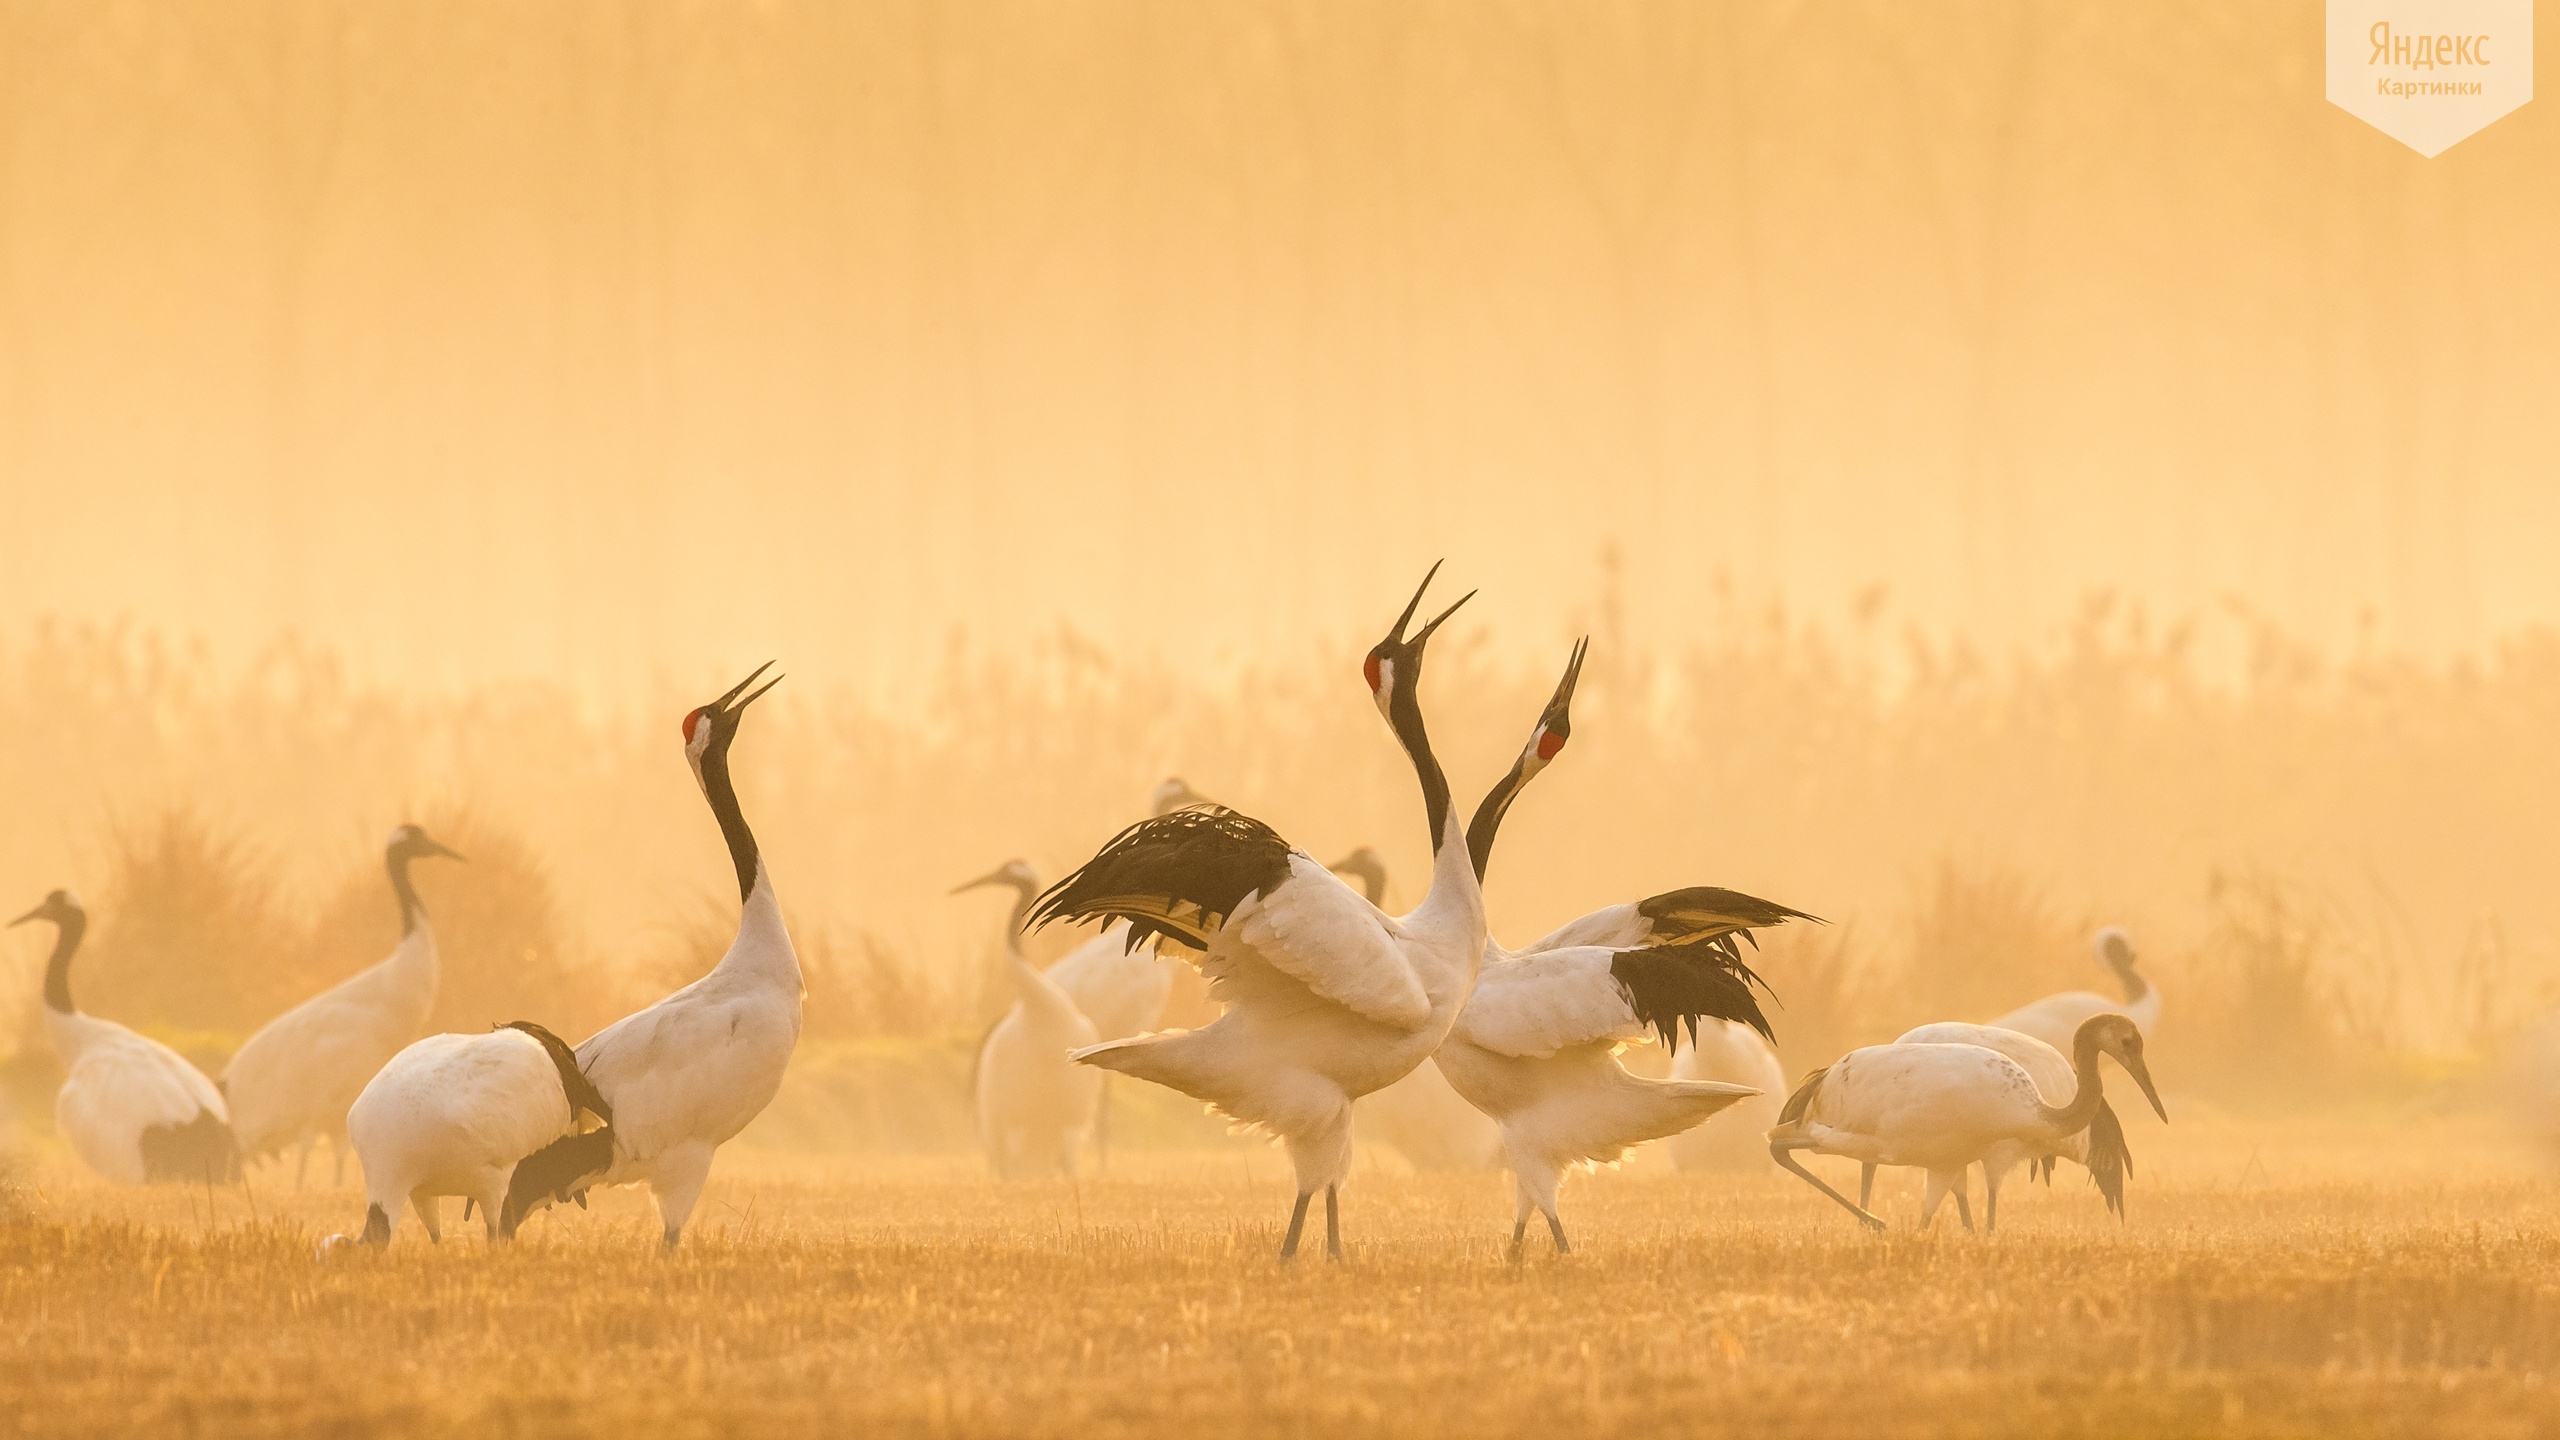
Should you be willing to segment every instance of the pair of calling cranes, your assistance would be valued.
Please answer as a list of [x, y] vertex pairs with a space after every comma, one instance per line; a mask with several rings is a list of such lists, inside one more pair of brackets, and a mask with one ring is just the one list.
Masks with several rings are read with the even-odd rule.
[[[1349, 1172], [1354, 1102], [1398, 1082], [1429, 1060], [1468, 1104], [1492, 1119], [1515, 1184], [1514, 1255], [1533, 1210], [1543, 1217], [1559, 1253], [1569, 1249], [1555, 1192], [1571, 1166], [1613, 1162], [1635, 1145], [1680, 1133], [1761, 1090], [1720, 1080], [1638, 1078], [1616, 1060], [1620, 1044], [1651, 1032], [1672, 1048], [1704, 1024], [1736, 1024], [1770, 1037], [1738, 939], [1808, 914], [1721, 887], [1691, 887], [1597, 910], [1516, 951], [1489, 936], [1482, 888], [1501, 823], [1520, 794], [1563, 750], [1586, 643], [1580, 643], [1518, 757], [1463, 824], [1429, 740], [1419, 696], [1426, 644], [1468, 596], [1409, 633], [1429, 576], [1363, 664], [1364, 681], [1417, 774], [1433, 856], [1429, 890], [1414, 910], [1395, 918], [1261, 822], [1213, 805], [1172, 807], [1121, 832], [1092, 859], [1037, 897], [1023, 878], [1013, 926], [1105, 921], [1127, 953], [1156, 938], [1189, 951], [1224, 1013], [1200, 1028], [1105, 1038], [1050, 995], [1068, 1061], [1163, 1084], [1283, 1143], [1297, 1183], [1281, 1257], [1296, 1255], [1313, 1196], [1325, 1196], [1327, 1254], [1340, 1258], [1339, 1188]], [[2066, 1152], [2104, 1106], [2097, 1057], [2115, 1057], [2157, 1105], [2135, 1025], [2111, 1013], [2077, 1026], [2062, 1080], [2022, 1036], [2034, 1069], [1980, 1035], [1920, 1034], [1844, 1057], [1791, 1096], [1770, 1136], [1772, 1157], [1874, 1225], [1883, 1223], [1803, 1169], [1793, 1153], [1809, 1149], [1928, 1170], [1932, 1195], [1952, 1189], [1969, 1227], [1962, 1176], [1982, 1161], [1994, 1189], [2008, 1166]], [[1028, 993], [989, 1037], [993, 1041], [1034, 1008]], [[1061, 1104], [1063, 1114], [1092, 1114], [1088, 1093]], [[1036, 978], [1015, 941], [1008, 954], [1018, 975]], [[2121, 1131], [2097, 1163], [2121, 1167]], [[981, 1047], [981, 1097], [992, 1050]]]

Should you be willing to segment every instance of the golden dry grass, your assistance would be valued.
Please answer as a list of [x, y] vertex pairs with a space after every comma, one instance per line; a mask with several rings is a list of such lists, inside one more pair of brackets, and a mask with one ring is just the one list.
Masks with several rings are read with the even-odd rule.
[[959, 1161], [835, 1163], [745, 1151], [728, 1156], [683, 1251], [660, 1255], [639, 1194], [536, 1222], [513, 1250], [492, 1254], [470, 1236], [430, 1249], [412, 1227], [388, 1255], [315, 1262], [314, 1238], [355, 1218], [352, 1193], [300, 1195], [108, 1191], [47, 1162], [0, 1234], [0, 1417], [29, 1434], [515, 1433], [1080, 1435], [1547, 1434], [2545, 1434], [2560, 1426], [2560, 1189], [2486, 1123], [2313, 1128], [2203, 1121], [2141, 1129], [2132, 1224], [2119, 1231], [2077, 1180], [2012, 1198], [1998, 1237], [1912, 1233], [1913, 1187], [1887, 1184], [1895, 1232], [1871, 1238], [1794, 1182], [1687, 1178], [1646, 1166], [1572, 1183], [1566, 1203], [1582, 1252], [1504, 1262], [1507, 1195], [1499, 1177], [1365, 1175], [1347, 1198], [1351, 1263], [1274, 1263], [1284, 1172], [1271, 1152], [1166, 1152], [1078, 1186], [995, 1187]]

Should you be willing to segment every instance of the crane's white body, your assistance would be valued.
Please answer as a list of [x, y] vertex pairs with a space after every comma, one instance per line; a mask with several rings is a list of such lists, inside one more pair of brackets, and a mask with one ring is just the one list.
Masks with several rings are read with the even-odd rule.
[[405, 1204], [413, 1208], [432, 1241], [441, 1238], [439, 1196], [461, 1196], [475, 1202], [493, 1239], [497, 1236], [501, 1206], [518, 1161], [573, 1130], [576, 1122], [559, 1070], [541, 1042], [518, 1030], [501, 1028], [483, 1034], [433, 1034], [401, 1050], [365, 1085], [346, 1116], [346, 1129], [361, 1163], [369, 1210], [382, 1212], [386, 1243]]
[[1154, 1030], [1160, 1023], [1171, 993], [1174, 962], [1159, 956], [1154, 945], [1142, 945], [1132, 952], [1127, 945], [1127, 922], [1116, 922], [1051, 964], [1045, 972], [1048, 982], [1067, 997], [1093, 1025], [1095, 1042], [1119, 1039]]
[[433, 930], [422, 915], [385, 960], [281, 1014], [251, 1035], [226, 1067], [223, 1082], [244, 1160], [299, 1146], [305, 1164], [312, 1144], [329, 1137], [341, 1168], [349, 1136], [349, 1107], [381, 1068], [425, 1029], [439, 985], [439, 958]]
[[1515, 1249], [1532, 1208], [1545, 1216], [1560, 1251], [1567, 1248], [1557, 1207], [1561, 1176], [1569, 1168], [1617, 1163], [1635, 1145], [1675, 1135], [1757, 1092], [1750, 1087], [1715, 1081], [1655, 1080], [1632, 1075], [1617, 1061], [1617, 1051], [1647, 1034], [1611, 969], [1617, 950], [1593, 943], [1514, 954], [1488, 941], [1478, 984], [1436, 1059], [1460, 1096], [1496, 1122], [1504, 1158], [1515, 1176]]
[[1200, 966], [1226, 1013], [1204, 1027], [1105, 1042], [1076, 1052], [1076, 1060], [1168, 1086], [1205, 1102], [1227, 1117], [1280, 1137], [1290, 1153], [1301, 1198], [1347, 1179], [1352, 1149], [1352, 1102], [1408, 1075], [1441, 1047], [1474, 985], [1486, 936], [1482, 898], [1454, 814], [1445, 823], [1429, 893], [1416, 911], [1390, 918], [1305, 851], [1290, 851], [1286, 879], [1245, 899], [1216, 934]]
[[1946, 1195], [1954, 1194], [1969, 1227], [1965, 1169], [2007, 1146], [2051, 1140], [2041, 1092], [2027, 1070], [2001, 1052], [1972, 1044], [1898, 1044], [1855, 1049], [1829, 1068], [1799, 1124], [1809, 1148], [1875, 1165], [1902, 1165], [1923, 1169], [1928, 1175], [1921, 1223], [1925, 1229]]
[[[2034, 1036], [1998, 1027], [1954, 1022], [1942, 1022], [1918, 1027], [1897, 1038], [1896, 1045], [1939, 1044], [1970, 1044], [1996, 1051], [2014, 1062], [2031, 1077], [2044, 1104], [2058, 1108], [2071, 1100], [2077, 1084], [2070, 1060], [2059, 1050]], [[2090, 1163], [2090, 1130], [2082, 1129], [2065, 1135], [2007, 1140], [1993, 1147], [1981, 1160], [1989, 1205], [1996, 1214], [1997, 1196], [2007, 1175], [2019, 1162], [2048, 1157], [2067, 1159], [2086, 1168]]]
[[1098, 1111], [1104, 1074], [1070, 1061], [1070, 1053], [1098, 1042], [1097, 1026], [1058, 985], [1014, 949], [1007, 959], [1017, 999], [983, 1040], [975, 1065], [975, 1108], [982, 1144], [991, 1166], [1002, 1179], [1040, 1172], [1074, 1175], [1077, 1153], [1087, 1141]]
[[1499, 1126], [1455, 1090], [1435, 1058], [1397, 1081], [1357, 1101], [1355, 1107], [1358, 1131], [1365, 1141], [1387, 1145], [1420, 1172], [1479, 1170], [1501, 1163], [1503, 1155]]
[[776, 1095], [802, 1029], [803, 978], [768, 872], [759, 860], [733, 944], [706, 976], [596, 1033], [574, 1050], [580, 1067], [613, 1109], [613, 1164], [599, 1184], [647, 1183], [658, 1200], [668, 1244], [675, 1243], [707, 1179], [714, 1153], [759, 1114]]
[[1717, 1081], [1749, 1087], [1762, 1093], [1738, 1101], [1698, 1126], [1671, 1138], [1666, 1144], [1676, 1165], [1683, 1172], [1762, 1173], [1771, 1167], [1765, 1132], [1774, 1125], [1787, 1090], [1783, 1068], [1775, 1051], [1756, 1031], [1738, 1021], [1701, 1020], [1692, 1044], [1671, 1059], [1670, 1079], [1692, 1081]]
[[90, 1169], [119, 1184], [140, 1185], [150, 1179], [143, 1150], [145, 1132], [194, 1124], [207, 1115], [226, 1125], [230, 1122], [224, 1098], [209, 1078], [170, 1047], [111, 1021], [75, 1011], [45, 1010], [48, 1035], [68, 1073], [55, 1099], [55, 1126]]

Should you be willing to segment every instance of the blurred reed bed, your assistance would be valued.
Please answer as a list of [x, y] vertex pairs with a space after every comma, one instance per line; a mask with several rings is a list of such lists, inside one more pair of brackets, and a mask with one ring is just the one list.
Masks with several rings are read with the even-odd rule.
[[[2545, 735], [2560, 706], [2560, 637], [2538, 631], [2452, 665], [2316, 651], [2237, 611], [2167, 628], [2100, 598], [2038, 651], [1998, 657], [1895, 629], [1879, 598], [1839, 633], [1731, 597], [1677, 621], [1682, 639], [1639, 644], [1606, 594], [1534, 664], [1461, 624], [1435, 648], [1425, 691], [1436, 743], [1467, 804], [1525, 739], [1573, 632], [1596, 632], [1571, 751], [1515, 808], [1488, 884], [1497, 934], [1523, 938], [1593, 906], [1686, 883], [1724, 883], [1799, 905], [1833, 922], [1776, 936], [1762, 957], [1791, 1068], [1929, 1019], [1985, 1016], [2057, 988], [2105, 988], [2086, 946], [2097, 924], [2128, 924], [2168, 999], [2161, 1041], [2190, 1085], [2304, 1099], [2336, 1093], [2339, 1080], [2492, 1049], [2549, 1007], [2560, 968], [2560, 909], [2541, 875], [2560, 855], [2560, 763]], [[735, 676], [667, 678], [654, 704], [610, 711], [541, 684], [416, 693], [356, 686], [330, 656], [285, 641], [241, 669], [133, 628], [40, 625], [0, 641], [0, 788], [13, 802], [0, 860], [11, 908], [67, 882], [90, 900], [98, 924], [76, 981], [84, 1005], [175, 1035], [215, 1059], [267, 1014], [386, 953], [395, 930], [377, 850], [392, 824], [416, 817], [474, 858], [418, 871], [443, 939], [447, 984], [436, 1023], [463, 1029], [521, 1015], [577, 1030], [703, 970], [725, 942], [735, 908], [722, 846], [681, 761], [674, 721]], [[1394, 906], [1418, 897], [1427, 859], [1410, 772], [1360, 686], [1358, 636], [1244, 666], [1113, 656], [1060, 629], [988, 649], [955, 635], [939, 667], [896, 696], [831, 681], [829, 655], [787, 657], [790, 681], [750, 717], [734, 768], [808, 964], [812, 1039], [970, 1034], [999, 1008], [1000, 896], [946, 892], [1014, 854], [1057, 875], [1141, 813], [1148, 788], [1169, 772], [1270, 822], [1326, 859], [1367, 842], [1387, 855]], [[0, 937], [2, 1034], [32, 1034], [41, 936]], [[1048, 932], [1028, 942], [1045, 957], [1082, 937]]]

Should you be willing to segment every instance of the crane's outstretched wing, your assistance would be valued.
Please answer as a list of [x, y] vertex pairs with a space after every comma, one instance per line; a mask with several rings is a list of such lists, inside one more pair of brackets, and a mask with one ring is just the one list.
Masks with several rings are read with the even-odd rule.
[[1112, 839], [1090, 860], [1038, 897], [1027, 920], [1032, 929], [1060, 920], [1076, 923], [1108, 916], [1128, 921], [1127, 948], [1134, 949], [1152, 936], [1168, 936], [1203, 951], [1249, 895], [1271, 891], [1290, 878], [1290, 846], [1266, 824], [1223, 807], [1208, 806], [1174, 811], [1133, 825]]
[[1819, 917], [1723, 887], [1695, 886], [1658, 894], [1638, 901], [1605, 907], [1576, 919], [1516, 953], [1533, 955], [1574, 946], [1601, 946], [1617, 950], [1655, 946], [1701, 937], [1743, 933], [1797, 919], [1821, 923]]
[[1497, 1053], [1538, 1058], [1568, 1047], [1637, 1037], [1650, 1028], [1675, 1050], [1684, 1020], [1694, 1042], [1699, 1019], [1736, 1020], [1769, 1037], [1771, 1031], [1750, 987], [1764, 982], [1742, 962], [1730, 934], [1710, 934], [1666, 945], [1615, 950], [1594, 945], [1541, 952], [1486, 966], [1456, 1028], [1473, 1043]]
[[1215, 998], [1243, 1001], [1262, 990], [1256, 982], [1264, 968], [1292, 979], [1322, 997], [1377, 1022], [1407, 1031], [1423, 1026], [1431, 1016], [1431, 1000], [1398, 941], [1393, 922], [1331, 870], [1303, 852], [1291, 852], [1286, 882], [1245, 900], [1200, 965]]

